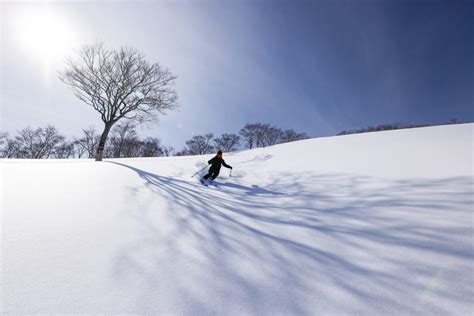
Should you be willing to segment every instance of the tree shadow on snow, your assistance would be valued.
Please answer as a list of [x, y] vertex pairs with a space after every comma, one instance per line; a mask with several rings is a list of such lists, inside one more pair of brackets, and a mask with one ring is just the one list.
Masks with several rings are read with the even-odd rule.
[[[158, 175], [126, 164], [108, 161], [136, 172], [150, 191], [165, 199], [167, 205], [137, 202], [141, 206], [129, 212], [140, 228], [137, 241], [124, 247], [116, 259], [116, 278], [134, 275], [143, 281], [139, 303], [143, 311], [164, 311], [178, 308], [184, 314], [261, 313], [313, 314], [319, 311], [336, 314], [450, 313], [453, 305], [460, 311], [472, 309], [472, 284], [465, 279], [472, 274], [473, 247], [466, 236], [472, 235], [472, 178], [466, 177], [433, 180], [413, 179], [393, 181], [341, 174], [278, 174], [267, 188], [228, 182], [220, 184], [225, 190], [209, 190], [196, 183]], [[156, 298], [165, 296], [163, 288], [174, 289], [173, 299], [164, 302]], [[225, 302], [225, 307], [216, 302]]]
[[283, 193], [278, 192], [265, 189], [257, 185], [255, 185], [247, 186], [230, 182], [223, 182], [215, 181], [219, 186], [219, 187], [236, 189], [241, 190], [250, 195], [258, 195], [262, 194], [273, 195], [283, 195]]

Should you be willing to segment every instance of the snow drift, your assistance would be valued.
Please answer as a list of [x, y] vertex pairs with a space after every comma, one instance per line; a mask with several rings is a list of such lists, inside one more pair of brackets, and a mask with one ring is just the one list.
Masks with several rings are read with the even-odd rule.
[[2, 230], [1, 313], [93, 314], [186, 314], [190, 315], [235, 314], [293, 314], [297, 315], [346, 314], [473, 314], [473, 124], [464, 124], [313, 139], [224, 155], [226, 162], [234, 167], [232, 178], [224, 167], [219, 178], [220, 188], [204, 187], [190, 175], [202, 167], [211, 156], [104, 160], [101, 164], [90, 160], [1, 160], [1, 210]]

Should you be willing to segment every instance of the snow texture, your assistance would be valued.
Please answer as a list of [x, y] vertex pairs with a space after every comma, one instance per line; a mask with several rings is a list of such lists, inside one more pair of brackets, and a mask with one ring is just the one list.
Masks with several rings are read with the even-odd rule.
[[337, 315], [442, 314], [473, 315], [473, 123], [313, 139], [224, 155], [227, 163], [234, 167], [232, 178], [224, 167], [218, 180], [219, 188], [202, 186], [197, 177], [190, 178], [211, 156], [124, 159], [110, 159], [100, 163], [89, 160], [1, 160], [1, 314], [121, 314], [238, 315], [246, 314]]

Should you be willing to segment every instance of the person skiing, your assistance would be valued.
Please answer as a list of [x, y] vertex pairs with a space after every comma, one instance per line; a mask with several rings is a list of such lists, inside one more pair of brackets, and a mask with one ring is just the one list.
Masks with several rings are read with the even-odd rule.
[[216, 179], [219, 174], [221, 166], [221, 165], [227, 168], [232, 169], [232, 166], [226, 164], [223, 158], [222, 157], [222, 151], [219, 150], [216, 155], [216, 156], [209, 160], [208, 162], [211, 166], [209, 169], [208, 174], [205, 175], [201, 180], [202, 184], [210, 178], [211, 183], [214, 179]]

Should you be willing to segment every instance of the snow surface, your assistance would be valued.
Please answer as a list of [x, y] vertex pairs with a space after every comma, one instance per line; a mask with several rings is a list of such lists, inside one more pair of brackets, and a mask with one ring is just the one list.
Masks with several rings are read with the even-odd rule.
[[472, 315], [474, 311], [473, 294], [473, 139], [474, 123], [314, 139], [223, 155], [227, 163], [234, 166], [232, 178], [224, 167], [219, 178], [220, 188], [204, 187], [191, 175], [202, 167], [211, 156], [127, 159], [112, 159], [99, 163], [89, 160], [2, 160], [1, 165], [2, 267], [1, 310], [2, 314], [120, 314], [179, 314], [196, 315], [253, 314], [336, 315], [439, 314]]

